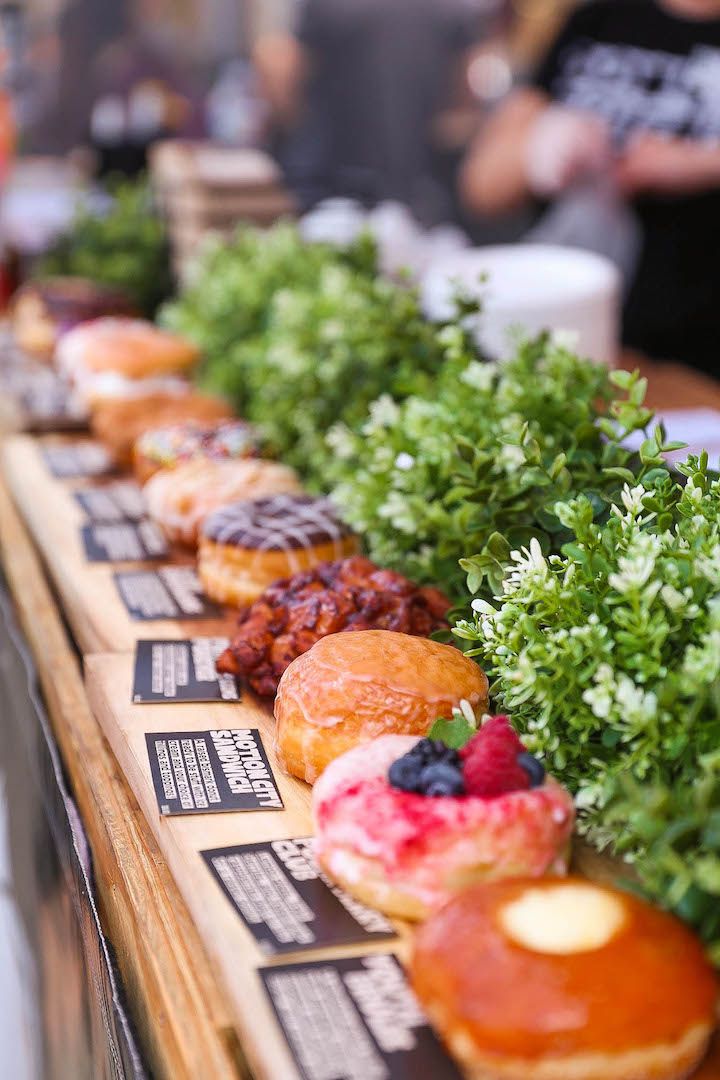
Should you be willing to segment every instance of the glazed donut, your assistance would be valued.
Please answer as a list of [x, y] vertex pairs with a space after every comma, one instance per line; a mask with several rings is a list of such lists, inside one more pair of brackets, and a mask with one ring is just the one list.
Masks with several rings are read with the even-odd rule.
[[424, 735], [439, 717], [451, 717], [452, 709], [465, 699], [475, 709], [485, 710], [489, 683], [480, 668], [453, 646], [387, 630], [366, 630], [350, 633], [336, 633], [320, 639], [311, 649], [292, 662], [280, 680], [275, 706], [276, 728], [275, 747], [281, 766], [290, 773], [313, 784], [331, 761], [355, 746], [389, 733]]
[[[565, 872], [574, 818], [573, 800], [553, 779], [544, 778], [540, 786], [510, 791], [492, 798], [469, 794], [434, 796], [393, 787], [388, 775], [392, 765], [431, 741], [400, 735], [386, 735], [343, 754], [329, 765], [313, 789], [313, 812], [316, 839], [314, 853], [328, 877], [365, 904], [402, 919], [423, 919], [462, 888], [476, 881]], [[451, 750], [428, 746], [428, 766], [438, 760], [442, 776], [443, 764]]]
[[60, 339], [56, 354], [58, 368], [73, 384], [81, 398], [90, 406], [106, 399], [143, 397], [153, 393], [185, 393], [188, 386], [182, 377], [197, 361], [199, 354], [195, 346], [179, 336], [163, 330], [144, 320], [117, 317], [96, 319], [76, 327]]
[[148, 429], [190, 420], [205, 424], [231, 418], [232, 413], [227, 403], [218, 398], [190, 390], [188, 385], [185, 393], [159, 393], [127, 399], [108, 399], [100, 403], [96, 403], [91, 416], [91, 427], [95, 435], [112, 454], [116, 461], [123, 466], [131, 464], [133, 446], [142, 433]]
[[239, 420], [225, 421], [210, 425], [190, 420], [185, 422], [147, 430], [136, 440], [133, 450], [133, 467], [138, 483], [145, 484], [158, 470], [173, 468], [183, 462], [196, 459], [233, 460], [256, 455], [257, 442], [249, 425]]
[[485, 1080], [671, 1080], [687, 1078], [704, 1054], [714, 1023], [717, 982], [700, 944], [679, 921], [629, 894], [577, 878], [521, 880], [474, 887], [459, 894], [424, 924], [417, 933], [411, 965], [412, 986], [437, 1030], [472, 1079]]
[[207, 518], [201, 531], [198, 570], [206, 594], [213, 600], [242, 607], [254, 601], [272, 583], [326, 561], [336, 560], [357, 550], [357, 539], [340, 520], [330, 500], [303, 494], [286, 493], [224, 506]]
[[257, 458], [232, 461], [193, 460], [168, 470], [162, 470], [154, 475], [143, 489], [149, 516], [158, 524], [170, 541], [192, 546], [196, 545], [200, 527], [207, 516], [217, 509], [240, 498], [251, 499], [278, 492], [295, 492], [301, 489], [296, 473], [289, 467]]
[[103, 316], [135, 314], [134, 305], [129, 296], [121, 289], [78, 277], [55, 277], [26, 282], [13, 297], [11, 312], [11, 325], [15, 341], [26, 352], [40, 359], [51, 360], [57, 343], [61, 335], [80, 323]]

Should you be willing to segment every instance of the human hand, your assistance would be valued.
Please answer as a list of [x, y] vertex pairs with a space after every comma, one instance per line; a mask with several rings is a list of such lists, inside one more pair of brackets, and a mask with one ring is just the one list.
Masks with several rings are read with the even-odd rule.
[[667, 194], [683, 194], [710, 188], [720, 184], [720, 149], [697, 140], [665, 136], [652, 132], [642, 132], [632, 138], [617, 164], [615, 173], [619, 188], [628, 196], [644, 193]]
[[531, 129], [527, 144], [525, 161], [528, 184], [534, 194], [543, 197], [556, 195], [584, 177], [607, 170], [610, 166], [612, 150], [609, 130], [605, 122], [593, 114], [555, 105], [545, 108]]

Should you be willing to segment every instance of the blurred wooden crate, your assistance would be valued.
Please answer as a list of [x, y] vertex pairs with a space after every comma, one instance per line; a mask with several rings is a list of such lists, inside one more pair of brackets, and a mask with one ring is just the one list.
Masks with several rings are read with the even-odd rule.
[[296, 205], [289, 191], [285, 188], [279, 168], [269, 156], [261, 151], [225, 147], [205, 142], [169, 140], [157, 143], [150, 153], [150, 172], [158, 203], [167, 220], [171, 239], [175, 271], [181, 279], [186, 275], [198, 250], [207, 237], [212, 235], [227, 236], [242, 222], [267, 227], [282, 217], [295, 216]]

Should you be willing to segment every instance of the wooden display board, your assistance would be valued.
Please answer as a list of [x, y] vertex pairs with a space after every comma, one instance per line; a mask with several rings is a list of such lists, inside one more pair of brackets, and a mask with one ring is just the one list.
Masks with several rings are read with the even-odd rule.
[[[175, 639], [195, 636], [228, 636], [234, 621], [233, 614], [211, 619], [137, 621], [129, 615], [118, 592], [114, 578], [115, 571], [142, 568], [152, 569], [156, 563], [89, 563], [83, 548], [80, 530], [86, 518], [72, 494], [89, 483], [80, 479], [59, 480], [51, 475], [42, 453], [43, 446], [66, 444], [71, 440], [54, 437], [37, 439], [27, 435], [18, 435], [5, 439], [2, 452], [3, 466], [7, 484], [40, 552], [59, 595], [77, 643], [82, 653], [130, 652], [138, 637]], [[172, 552], [167, 562], [193, 564], [192, 556]]]
[[[162, 872], [169, 872], [188, 913], [219, 990], [219, 1001], [228, 1008], [226, 1034], [238, 1037], [252, 1074], [262, 1080], [298, 1080], [300, 1075], [263, 985], [259, 970], [297, 963], [387, 953], [405, 954], [411, 933], [409, 926], [394, 922], [395, 937], [266, 955], [226, 896], [201, 853], [211, 850], [311, 836], [311, 788], [283, 774], [272, 751], [274, 723], [270, 710], [246, 691], [240, 702], [137, 704], [133, 702], [134, 646], [138, 639], [177, 640], [195, 636], [228, 636], [233, 616], [208, 622], [193, 620], [135, 621], [127, 614], [112, 577], [120, 565], [88, 563], [79, 533], [85, 516], [72, 494], [84, 486], [81, 480], [60, 480], [52, 476], [41, 453], [48, 440], [15, 435], [3, 443], [3, 465], [8, 486], [43, 557], [84, 658], [87, 701], [123, 773], [114, 777], [125, 798], [136, 802], [159, 850]], [[283, 802], [282, 809], [162, 815], [154, 786], [146, 735], [256, 729]], [[594, 879], [617, 879], [620, 865], [576, 844], [576, 868]], [[162, 1030], [150, 1031], [157, 1044], [154, 1056], [167, 1076], [203, 1075], [183, 1068], [193, 1053], [178, 1046], [179, 1067], [169, 1074], [162, 1050]], [[698, 1080], [720, 1076], [716, 1057], [698, 1073]], [[93, 760], [84, 753], [73, 765], [93, 770]], [[212, 1075], [227, 1075], [227, 1066], [220, 1055]], [[70, 709], [65, 720], [70, 733], [75, 722]], [[101, 807], [102, 829], [112, 828]], [[158, 890], [158, 903], [166, 904], [165, 894]], [[201, 1059], [202, 1046], [194, 1049]]]
[[[258, 966], [274, 963], [258, 947], [207, 868], [200, 851], [240, 844], [309, 836], [312, 832], [310, 809], [311, 789], [307, 784], [282, 774], [272, 751], [273, 717], [250, 696], [239, 703], [135, 705], [131, 700], [133, 658], [124, 654], [86, 657], [86, 685], [90, 704], [140, 805], [197, 926], [207, 952], [221, 974], [236, 1009], [236, 1019], [243, 1049], [255, 1076], [277, 1080], [298, 1076], [257, 974]], [[145, 738], [147, 732], [188, 732], [239, 728], [258, 728], [286, 809], [279, 811], [239, 812], [162, 817], [153, 787]], [[389, 950], [400, 945], [405, 931], [398, 922], [399, 940], [361, 946], [349, 946], [303, 952], [302, 960]]]

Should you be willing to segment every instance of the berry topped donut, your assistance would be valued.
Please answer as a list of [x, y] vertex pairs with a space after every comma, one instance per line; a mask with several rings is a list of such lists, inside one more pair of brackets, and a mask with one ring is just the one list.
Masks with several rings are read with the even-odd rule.
[[456, 892], [474, 882], [566, 872], [575, 809], [571, 797], [554, 779], [547, 777], [540, 762], [526, 752], [506, 717], [491, 718], [459, 752], [434, 739], [389, 735], [346, 753], [330, 764], [315, 786], [313, 800], [317, 858], [328, 876], [359, 899], [389, 914], [412, 919], [423, 919]]

